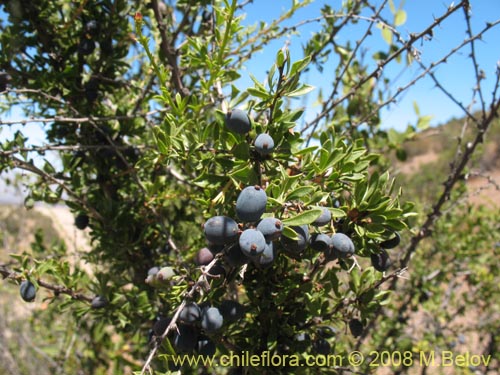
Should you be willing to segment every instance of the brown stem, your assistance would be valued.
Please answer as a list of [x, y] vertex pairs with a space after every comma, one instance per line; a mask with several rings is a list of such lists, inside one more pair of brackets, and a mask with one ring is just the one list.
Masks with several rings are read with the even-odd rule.
[[152, 6], [158, 26], [159, 31], [161, 39], [160, 47], [167, 60], [168, 63], [171, 69], [171, 81], [177, 92], [184, 96], [188, 95], [188, 89], [183, 85], [181, 77], [181, 70], [178, 65], [177, 56], [176, 50], [174, 46], [175, 40], [171, 40], [167, 34], [167, 31], [163, 20], [163, 16], [159, 9], [159, 4], [158, 0], [152, 0]]

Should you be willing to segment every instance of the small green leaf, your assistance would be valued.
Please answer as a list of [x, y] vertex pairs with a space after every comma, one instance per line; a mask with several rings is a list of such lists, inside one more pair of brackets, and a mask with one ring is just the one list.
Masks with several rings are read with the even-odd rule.
[[46, 160], [44, 165], [43, 168], [44, 171], [49, 174], [52, 174], [56, 172], [55, 169], [50, 162]]
[[249, 155], [250, 149], [249, 144], [246, 142], [241, 142], [234, 147], [232, 151], [233, 155], [238, 159], [243, 160], [247, 160], [249, 159]]
[[310, 85], [305, 84], [303, 85], [297, 89], [290, 92], [285, 95], [285, 96], [289, 97], [293, 97], [302, 96], [310, 92], [315, 89], [315, 87]]
[[157, 126], [153, 128], [153, 131], [155, 139], [158, 149], [160, 153], [165, 155], [168, 154], [168, 141], [165, 132], [159, 127]]
[[389, 0], [389, 7], [392, 14], [396, 13], [396, 9], [394, 3], [394, 1], [393, 0]]
[[299, 73], [306, 68], [309, 63], [311, 59], [311, 57], [310, 56], [306, 56], [305, 58], [295, 62], [292, 65], [290, 73], [290, 76], [292, 76], [298, 73]]
[[420, 116], [420, 111], [417, 101], [413, 101], [413, 107], [416, 115], [419, 116]]
[[278, 67], [282, 67], [283, 66], [285, 61], [285, 57], [282, 49], [280, 49], [277, 54], [276, 60], [276, 64]]
[[385, 27], [383, 27], [381, 31], [382, 35], [383, 38], [386, 43], [390, 45], [392, 44], [393, 33], [392, 32], [389, 28]]
[[250, 95], [263, 99], [269, 99], [270, 97], [269, 92], [254, 88], [248, 88], [247, 91]]
[[394, 22], [395, 26], [399, 26], [404, 24], [406, 22], [407, 16], [406, 12], [403, 10], [401, 9], [397, 11], [394, 17]]
[[298, 156], [307, 154], [311, 153], [319, 148], [317, 147], [319, 146], [311, 146], [306, 148], [305, 148], [298, 151], [294, 153], [294, 156]]
[[417, 127], [420, 130], [425, 130], [430, 126], [430, 122], [433, 117], [432, 115], [428, 115], [426, 116], [422, 116], [418, 118]]
[[346, 216], [346, 214], [343, 210], [336, 208], [329, 208], [329, 212], [330, 211], [333, 218], [338, 218]]
[[312, 210], [305, 211], [291, 218], [289, 218], [282, 220], [283, 224], [291, 226], [309, 224], [315, 221], [322, 213], [322, 209], [310, 209]]

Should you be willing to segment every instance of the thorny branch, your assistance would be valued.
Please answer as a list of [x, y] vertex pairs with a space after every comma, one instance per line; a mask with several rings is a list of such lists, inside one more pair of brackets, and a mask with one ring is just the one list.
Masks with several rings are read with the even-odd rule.
[[175, 40], [171, 40], [168, 35], [165, 24], [163, 20], [163, 16], [159, 8], [159, 4], [158, 0], [152, 0], [152, 5], [153, 9], [160, 33], [161, 38], [161, 42], [160, 47], [171, 69], [171, 81], [177, 92], [184, 96], [188, 94], [187, 90], [184, 86], [181, 77], [181, 72], [178, 64], [177, 57], [177, 52], [174, 46]]
[[155, 342], [154, 346], [145, 362], [141, 372], [141, 375], [145, 374], [150, 368], [152, 360], [154, 359], [160, 347], [162, 342], [168, 334], [177, 328], [177, 321], [182, 310], [189, 299], [193, 298], [194, 295], [201, 290], [206, 290], [210, 288], [207, 278], [211, 270], [219, 260], [223, 253], [218, 253], [209, 264], [201, 268], [201, 274], [196, 282], [184, 295], [181, 304], [177, 307], [173, 316], [169, 324], [163, 333]]
[[[348, 59], [343, 65], [342, 69], [340, 73], [336, 78], [332, 92], [331, 97], [333, 100], [333, 96], [337, 94], [339, 87], [345, 76], [351, 63], [362, 44], [371, 33], [372, 28], [380, 14], [380, 13], [384, 8], [387, 2], [388, 1], [384, 1], [376, 11], [374, 15], [370, 20], [369, 26], [367, 28], [364, 34], [360, 39], [356, 41], [356, 44]], [[306, 142], [306, 147], [308, 146], [316, 129], [320, 122], [316, 122], [313, 127], [310, 133]], [[348, 22], [351, 19], [352, 15], [347, 15], [343, 23], [340, 24], [340, 28]], [[326, 110], [327, 105], [328, 101], [325, 101], [322, 105], [322, 112]], [[334, 29], [337, 30], [338, 28]]]
[[406, 250], [403, 258], [400, 263], [400, 267], [405, 267], [408, 263], [412, 255], [421, 241], [430, 235], [432, 227], [441, 215], [441, 211], [445, 203], [449, 200], [451, 192], [456, 183], [461, 179], [461, 176], [466, 166], [469, 162], [478, 145], [483, 142], [484, 133], [487, 131], [492, 122], [498, 115], [498, 111], [500, 107], [500, 100], [494, 103], [491, 103], [489, 112], [478, 128], [475, 139], [467, 144], [463, 153], [444, 184], [444, 189], [429, 213], [426, 220], [416, 235], [412, 237], [410, 244]]
[[[84, 294], [79, 293], [72, 289], [62, 286], [50, 283], [47, 282], [41, 279], [37, 279], [36, 281], [38, 285], [44, 288], [52, 291], [56, 294], [64, 294], [69, 295], [72, 299], [90, 303], [94, 299]], [[23, 280], [23, 275], [11, 270], [4, 265], [0, 265], [0, 273], [4, 279], [9, 279], [19, 281]]]
[[[19, 89], [13, 91], [17, 93], [31, 93], [39, 95], [63, 105], [67, 105], [70, 111], [78, 118], [85, 118], [84, 122], [88, 122], [108, 143], [115, 150], [117, 155], [124, 164], [129, 172], [130, 171], [132, 176], [143, 193], [146, 194], [146, 189], [139, 177], [136, 169], [132, 167], [121, 151], [120, 147], [114, 141], [91, 117], [83, 117], [78, 110], [62, 99], [48, 94], [42, 90], [34, 89]], [[94, 218], [102, 222], [103, 220], [98, 211], [86, 204], [86, 200], [79, 196], [60, 180], [38, 168], [32, 164], [11, 156], [11, 160], [15, 167], [29, 171], [41, 177], [45, 180], [58, 185], [72, 197], [83, 206], [87, 208]], [[148, 207], [158, 220], [163, 232], [167, 238], [168, 245], [175, 251], [178, 251], [178, 249], [165, 225], [159, 213], [153, 205], [148, 205]]]
[[395, 94], [383, 102], [378, 104], [376, 108], [357, 122], [358, 125], [368, 120], [372, 116], [376, 114], [379, 110], [390, 104], [395, 102], [397, 97], [406, 92], [412, 86], [425, 77], [430, 76], [438, 88], [449, 98], [463, 110], [468, 119], [476, 123], [476, 124], [480, 121], [472, 115], [470, 108], [467, 108], [454, 97], [440, 82], [436, 77], [433, 70], [441, 64], [445, 64], [450, 57], [472, 41], [481, 39], [488, 30], [497, 25], [500, 24], [500, 19], [493, 23], [489, 24], [482, 30], [472, 37], [466, 39], [454, 48], [449, 51], [445, 56], [426, 67], [421, 61], [417, 60], [417, 62], [423, 70], [419, 75], [405, 85], [398, 88]]
[[[417, 249], [420, 242], [431, 235], [432, 229], [437, 221], [443, 214], [445, 205], [450, 199], [451, 193], [454, 187], [461, 179], [465, 168], [468, 164], [477, 148], [483, 141], [484, 136], [494, 120], [498, 117], [500, 106], [500, 99], [496, 96], [500, 87], [500, 65], [496, 73], [496, 81], [492, 95], [492, 100], [489, 105], [484, 104], [482, 107], [487, 108], [487, 112], [482, 114], [481, 119], [477, 125], [475, 138], [470, 142], [468, 142], [463, 152], [457, 153], [457, 158], [452, 164], [452, 169], [445, 182], [441, 193], [432, 207], [425, 220], [416, 233], [411, 237], [410, 242], [404, 251], [399, 263], [399, 269], [402, 270], [408, 266], [412, 256]], [[374, 326], [377, 318], [383, 314], [383, 307], [380, 307], [363, 333], [357, 344], [359, 346]], [[389, 286], [389, 290], [395, 290], [398, 282], [398, 278], [393, 278]], [[410, 301], [409, 300], [401, 304], [400, 314], [410, 307]], [[465, 121], [469, 120], [468, 116]]]
[[302, 128], [301, 133], [304, 134], [309, 129], [313, 127], [324, 118], [330, 114], [335, 108], [335, 107], [355, 94], [357, 90], [371, 79], [379, 77], [385, 67], [399, 56], [406, 51], [410, 51], [413, 45], [419, 40], [427, 36], [435, 28], [441, 24], [444, 20], [469, 3], [465, 0], [448, 9], [447, 12], [439, 17], [435, 18], [433, 22], [421, 32], [416, 34], [411, 34], [409, 40], [404, 43], [405, 44], [392, 53], [385, 59], [379, 63], [377, 67], [370, 73], [359, 80], [350, 90], [340, 97], [334, 100], [334, 92], [326, 102], [327, 104], [323, 106], [323, 110], [313, 120], [309, 122]]

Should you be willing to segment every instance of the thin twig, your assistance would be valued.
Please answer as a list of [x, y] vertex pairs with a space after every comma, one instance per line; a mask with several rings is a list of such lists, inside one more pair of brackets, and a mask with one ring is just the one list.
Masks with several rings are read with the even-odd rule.
[[22, 160], [11, 155], [9, 157], [15, 167], [21, 169], [31, 172], [37, 175], [47, 182], [58, 185], [60, 187], [70, 196], [74, 199], [81, 205], [86, 208], [94, 218], [100, 221], [103, 221], [103, 217], [101, 216], [99, 212], [89, 205], [85, 198], [81, 197], [62, 181], [37, 167], [33, 164]]
[[[69, 295], [72, 299], [90, 303], [94, 299], [84, 294], [79, 293], [72, 289], [67, 287], [49, 283], [41, 279], [37, 279], [36, 281], [38, 285], [44, 288], [52, 291], [56, 294], [64, 294]], [[9, 279], [18, 281], [22, 281], [24, 279], [22, 274], [16, 272], [4, 266], [0, 266], [0, 275], [5, 279]]]
[[201, 268], [202, 272], [195, 284], [191, 288], [184, 296], [182, 301], [180, 305], [176, 308], [175, 312], [169, 324], [165, 330], [159, 338], [155, 341], [155, 345], [150, 352], [145, 362], [140, 374], [143, 375], [148, 371], [152, 372], [150, 368], [151, 363], [160, 347], [163, 340], [165, 339], [169, 332], [173, 331], [177, 326], [177, 321], [182, 310], [186, 304], [188, 300], [192, 298], [196, 292], [207, 287], [208, 284], [207, 279], [207, 275], [209, 275], [212, 268], [218, 261], [222, 255], [222, 253], [218, 253], [214, 258], [208, 265]]
[[379, 76], [382, 72], [385, 66], [394, 60], [404, 52], [410, 50], [414, 43], [428, 35], [436, 27], [440, 25], [443, 21], [465, 5], [468, 2], [465, 0], [448, 9], [446, 13], [439, 17], [435, 18], [433, 22], [421, 32], [416, 34], [411, 34], [409, 39], [405, 44], [388, 56], [385, 60], [381, 61], [373, 71], [359, 80], [350, 90], [338, 99], [333, 100], [333, 97], [327, 101], [330, 103], [311, 121], [301, 130], [301, 134], [312, 127], [322, 119], [333, 111], [335, 107], [353, 95], [363, 85], [371, 79]]
[[383, 102], [378, 104], [376, 108], [357, 122], [357, 125], [361, 124], [377, 113], [381, 109], [394, 102], [398, 96], [407, 91], [407, 89], [414, 85], [426, 76], [430, 76], [436, 85], [445, 95], [462, 109], [467, 118], [478, 124], [480, 120], [475, 117], [471, 111], [471, 107], [467, 108], [454, 97], [437, 79], [432, 71], [434, 69], [438, 66], [446, 63], [449, 58], [473, 40], [481, 39], [487, 31], [496, 25], [500, 24], [500, 19], [486, 26], [482, 31], [475, 35], [462, 41], [461, 43], [449, 51], [445, 56], [426, 67], [422, 62], [417, 60], [418, 64], [424, 69], [419, 75], [405, 85], [398, 88], [395, 94]]

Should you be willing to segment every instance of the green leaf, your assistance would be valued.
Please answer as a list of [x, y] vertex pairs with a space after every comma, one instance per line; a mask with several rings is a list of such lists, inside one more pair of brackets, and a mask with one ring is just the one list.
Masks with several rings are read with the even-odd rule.
[[301, 87], [286, 94], [285, 96], [290, 97], [295, 97], [304, 95], [310, 92], [315, 89], [315, 87], [310, 85], [305, 84], [301, 86]]
[[346, 214], [343, 210], [336, 208], [329, 208], [329, 212], [330, 211], [333, 218], [338, 218], [346, 216]]
[[285, 60], [285, 56], [282, 49], [280, 49], [277, 54], [276, 60], [276, 64], [278, 67], [282, 67], [284, 64]]
[[322, 209], [312, 209], [303, 212], [291, 218], [289, 218], [282, 220], [283, 224], [291, 226], [309, 224], [315, 221], [322, 213]]
[[293, 240], [298, 240], [298, 234], [291, 228], [287, 226], [284, 226], [283, 228], [282, 235]]
[[306, 56], [305, 58], [295, 62], [292, 65], [290, 73], [290, 76], [294, 76], [295, 74], [299, 73], [306, 68], [309, 63], [311, 59], [311, 57], [310, 56]]
[[404, 24], [406, 22], [407, 16], [406, 12], [404, 10], [400, 9], [395, 14], [394, 18], [394, 22], [395, 26], [399, 26]]
[[252, 166], [248, 164], [246, 164], [242, 167], [234, 170], [228, 174], [230, 176], [239, 180], [245, 181], [245, 183], [250, 184], [256, 184], [257, 182], [257, 176]]
[[394, 4], [394, 0], [389, 0], [389, 7], [392, 14], [396, 13], [396, 9]]
[[160, 153], [165, 155], [169, 153], [168, 148], [168, 140], [165, 133], [160, 127], [157, 126], [153, 128], [153, 131], [155, 139], [158, 149]]
[[55, 169], [50, 162], [46, 160], [44, 165], [43, 168], [44, 171], [49, 174], [52, 174], [56, 172]]
[[314, 192], [315, 188], [311, 186], [302, 186], [292, 191], [287, 195], [286, 200], [289, 201], [294, 200]]
[[430, 125], [430, 121], [431, 121], [433, 117], [432, 115], [428, 115], [426, 116], [422, 116], [418, 118], [417, 126], [416, 127], [420, 130], [426, 130]]
[[252, 88], [248, 88], [247, 91], [250, 95], [263, 99], [268, 99], [271, 97], [269, 93], [260, 89]]
[[233, 155], [238, 159], [243, 160], [249, 160], [249, 156], [250, 148], [248, 142], [241, 142], [234, 147], [232, 151]]
[[317, 148], [318, 150], [318, 146], [311, 146], [306, 148], [305, 148], [298, 151], [294, 153], [294, 156], [298, 156], [303, 155], [314, 152]]
[[363, 271], [360, 278], [360, 285], [363, 287], [367, 287], [373, 284], [375, 279], [375, 275], [374, 268], [370, 267], [369, 267]]
[[393, 35], [392, 31], [388, 28], [384, 26], [381, 31], [382, 35], [383, 38], [386, 43], [390, 45], [392, 44]]
[[413, 101], [413, 107], [416, 115], [419, 116], [420, 116], [420, 111], [417, 101]]

